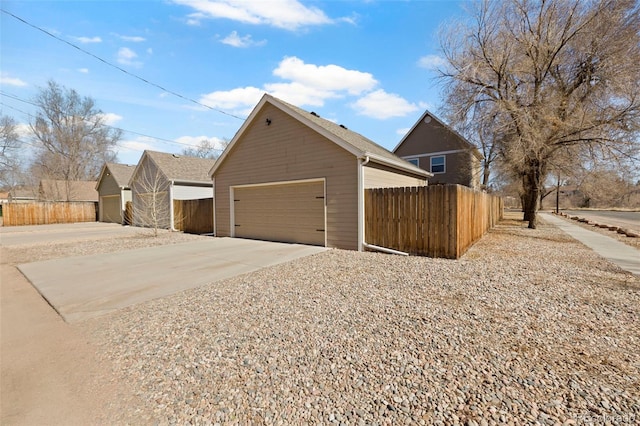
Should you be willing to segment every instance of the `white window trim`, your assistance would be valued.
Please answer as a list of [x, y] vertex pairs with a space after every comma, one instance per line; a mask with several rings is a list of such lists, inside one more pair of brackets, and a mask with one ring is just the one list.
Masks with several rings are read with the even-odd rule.
[[[414, 156], [410, 157], [403, 157], [403, 159], [413, 164], [417, 167], [420, 167], [419, 162], [420, 164], [420, 157], [418, 156]], [[411, 161], [415, 161], [416, 162], [415, 164]]]
[[[434, 174], [442, 174], [446, 173], [446, 156], [444, 155], [439, 155], [437, 156], [432, 156], [430, 159], [430, 172]], [[442, 158], [443, 160], [443, 171], [441, 172], [434, 172], [433, 169], [433, 159], [435, 158]]]

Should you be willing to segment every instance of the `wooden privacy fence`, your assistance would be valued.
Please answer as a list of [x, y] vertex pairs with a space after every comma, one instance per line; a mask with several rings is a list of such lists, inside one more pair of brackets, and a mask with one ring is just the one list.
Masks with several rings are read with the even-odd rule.
[[365, 241], [369, 244], [401, 251], [416, 255], [457, 259], [503, 217], [503, 204], [501, 198], [458, 185], [436, 185], [423, 187], [369, 189], [365, 190]]
[[198, 234], [213, 233], [213, 198], [205, 198], [207, 199], [185, 200], [173, 200], [174, 212], [174, 228], [187, 233]]
[[97, 221], [97, 209], [98, 203], [92, 202], [34, 202], [32, 203], [11, 203], [5, 204], [3, 208], [4, 226], [34, 225], [66, 223], [85, 222], [93, 222]]

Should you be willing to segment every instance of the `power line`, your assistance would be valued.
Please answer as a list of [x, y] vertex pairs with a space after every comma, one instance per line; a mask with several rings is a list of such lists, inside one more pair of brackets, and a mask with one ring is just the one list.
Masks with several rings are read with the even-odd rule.
[[[142, 133], [137, 132], [106, 124], [101, 124], [104, 126], [115, 130], [119, 130], [123, 132], [132, 134], [153, 139], [160, 141], [189, 147], [193, 148], [197, 148], [197, 145], [190, 144], [176, 141], [154, 136], [149, 135]], [[1, 90], [0, 91], [0, 95], [25, 103], [35, 106], [39, 106], [36, 103], [26, 100], [20, 98], [14, 95], [9, 94]], [[5, 106], [9, 108], [22, 113], [32, 118], [36, 117], [32, 114], [24, 111], [1, 102], [0, 104]], [[83, 119], [93, 124], [97, 124], [88, 119]], [[215, 151], [223, 151], [223, 149], [212, 149]], [[132, 149], [121, 145], [120, 146], [127, 149]]]
[[157, 88], [165, 92], [187, 101], [228, 116], [241, 120], [245, 120], [246, 119], [216, 108], [209, 106], [198, 101], [168, 89], [156, 83], [150, 81], [126, 70], [76, 45], [53, 34], [48, 31], [29, 22], [4, 9], [0, 9], [4, 13], [25, 24], [41, 32], [80, 51], [85, 54], [90, 56], [105, 64], [122, 72], [147, 84]]

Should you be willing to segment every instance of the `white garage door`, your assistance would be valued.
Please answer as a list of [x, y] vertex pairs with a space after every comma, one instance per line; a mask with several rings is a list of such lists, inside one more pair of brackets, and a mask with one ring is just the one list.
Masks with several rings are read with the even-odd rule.
[[325, 246], [325, 196], [324, 181], [306, 181], [292, 183], [242, 187], [233, 187], [234, 217], [234, 229], [237, 237]]
[[114, 195], [110, 196], [100, 196], [100, 222], [122, 223], [120, 196], [118, 195]]

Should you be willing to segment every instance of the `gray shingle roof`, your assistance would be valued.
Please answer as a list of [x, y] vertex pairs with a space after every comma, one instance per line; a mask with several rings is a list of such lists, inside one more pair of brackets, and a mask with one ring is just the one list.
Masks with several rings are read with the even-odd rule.
[[135, 169], [135, 165], [130, 165], [115, 163], [107, 163], [106, 166], [108, 168], [117, 184], [120, 187], [128, 187], [129, 182]]
[[159, 168], [162, 173], [166, 176], [168, 180], [202, 182], [211, 182], [211, 178], [208, 173], [215, 163], [215, 160], [192, 157], [174, 154], [146, 150], [145, 153]]
[[95, 188], [97, 181], [69, 181], [44, 179], [40, 181], [39, 195], [41, 200], [48, 201], [85, 201], [98, 202], [98, 193]]
[[333, 134], [358, 150], [364, 155], [371, 154], [384, 158], [394, 162], [407, 163], [407, 162], [371, 140], [358, 133], [348, 129], [347, 127], [340, 125], [293, 105], [276, 98], [271, 98], [293, 110], [293, 111]]

